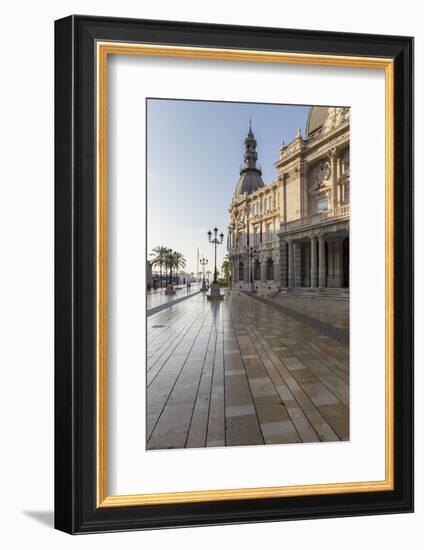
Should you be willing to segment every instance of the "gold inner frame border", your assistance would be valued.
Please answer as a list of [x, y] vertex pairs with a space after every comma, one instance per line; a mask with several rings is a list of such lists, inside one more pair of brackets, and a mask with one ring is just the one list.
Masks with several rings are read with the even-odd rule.
[[[96, 313], [97, 328], [96, 341], [96, 378], [97, 382], [96, 439], [97, 507], [112, 507], [201, 502], [333, 494], [359, 493], [394, 490], [394, 484], [394, 174], [394, 60], [390, 58], [379, 58], [244, 50], [156, 45], [149, 44], [97, 41], [96, 46], [97, 80], [96, 98], [97, 102], [97, 137], [96, 162], [97, 170], [96, 183], [97, 193], [96, 224], [97, 240], [96, 269], [97, 278]], [[190, 58], [194, 59], [219, 60], [360, 68], [383, 69], [385, 73], [385, 286], [385, 480], [321, 484], [208, 490], [180, 492], [120, 495], [109, 496], [107, 490], [107, 244], [107, 64], [109, 55], [125, 55]]]

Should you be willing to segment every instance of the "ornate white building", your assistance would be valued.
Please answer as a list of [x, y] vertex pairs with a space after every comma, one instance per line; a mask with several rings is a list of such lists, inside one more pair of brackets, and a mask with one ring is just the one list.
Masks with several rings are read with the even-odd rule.
[[245, 140], [245, 156], [240, 171], [240, 176], [229, 210], [230, 215], [228, 249], [232, 267], [232, 288], [266, 294], [282, 289], [292, 289], [298, 287], [320, 290], [327, 288], [340, 289], [349, 288], [349, 108], [314, 107], [309, 110], [304, 139], [299, 128], [294, 140], [287, 145], [281, 144], [279, 158], [275, 165], [278, 171], [277, 179], [268, 185], [263, 185], [261, 167], [257, 164], [256, 141], [251, 128]]

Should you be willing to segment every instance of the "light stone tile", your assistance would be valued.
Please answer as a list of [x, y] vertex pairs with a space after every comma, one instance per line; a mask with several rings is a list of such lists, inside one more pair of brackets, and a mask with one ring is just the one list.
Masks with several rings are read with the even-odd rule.
[[226, 410], [226, 417], [233, 417], [249, 415], [255, 415], [256, 413], [254, 406], [250, 404], [251, 405], [246, 405], [227, 407]]
[[262, 378], [253, 378], [249, 380], [250, 385], [252, 393], [254, 397], [276, 395], [276, 391], [274, 386], [271, 381], [267, 376]]
[[225, 447], [225, 440], [213, 440], [207, 442], [207, 447]]
[[292, 422], [288, 420], [284, 421], [270, 422], [261, 424], [261, 428], [263, 433], [265, 437], [271, 437], [277, 435], [288, 434], [296, 431], [294, 426]]
[[283, 385], [277, 385], [276, 388], [282, 400], [285, 401], [293, 400], [293, 396], [287, 386]]
[[338, 404], [339, 400], [321, 383], [310, 382], [302, 383], [302, 387], [307, 394], [316, 406], [321, 406]]
[[291, 357], [293, 358], [287, 358], [283, 359], [283, 361], [289, 370], [298, 370], [305, 369], [305, 365], [295, 357]]
[[234, 376], [245, 375], [245, 371], [242, 369], [235, 369], [233, 370], [229, 370], [225, 371], [225, 375], [228, 376]]

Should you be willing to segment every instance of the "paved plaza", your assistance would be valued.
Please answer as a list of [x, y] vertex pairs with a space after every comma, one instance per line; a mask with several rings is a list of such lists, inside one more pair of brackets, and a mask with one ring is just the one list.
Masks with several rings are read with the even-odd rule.
[[223, 302], [209, 302], [203, 293], [193, 292], [187, 299], [162, 303], [159, 310], [151, 310], [148, 316], [147, 409], [147, 449], [192, 448], [211, 446], [256, 445], [348, 440], [349, 436], [349, 356], [348, 333], [349, 318], [348, 303], [322, 298], [311, 299], [278, 295], [272, 298], [260, 298], [228, 290]]

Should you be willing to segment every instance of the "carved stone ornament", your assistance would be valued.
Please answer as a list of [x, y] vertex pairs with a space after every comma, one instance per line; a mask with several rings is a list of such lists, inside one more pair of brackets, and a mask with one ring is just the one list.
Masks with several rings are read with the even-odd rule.
[[309, 172], [310, 192], [314, 192], [320, 189], [325, 186], [331, 175], [331, 166], [329, 160], [322, 160], [313, 167]]

